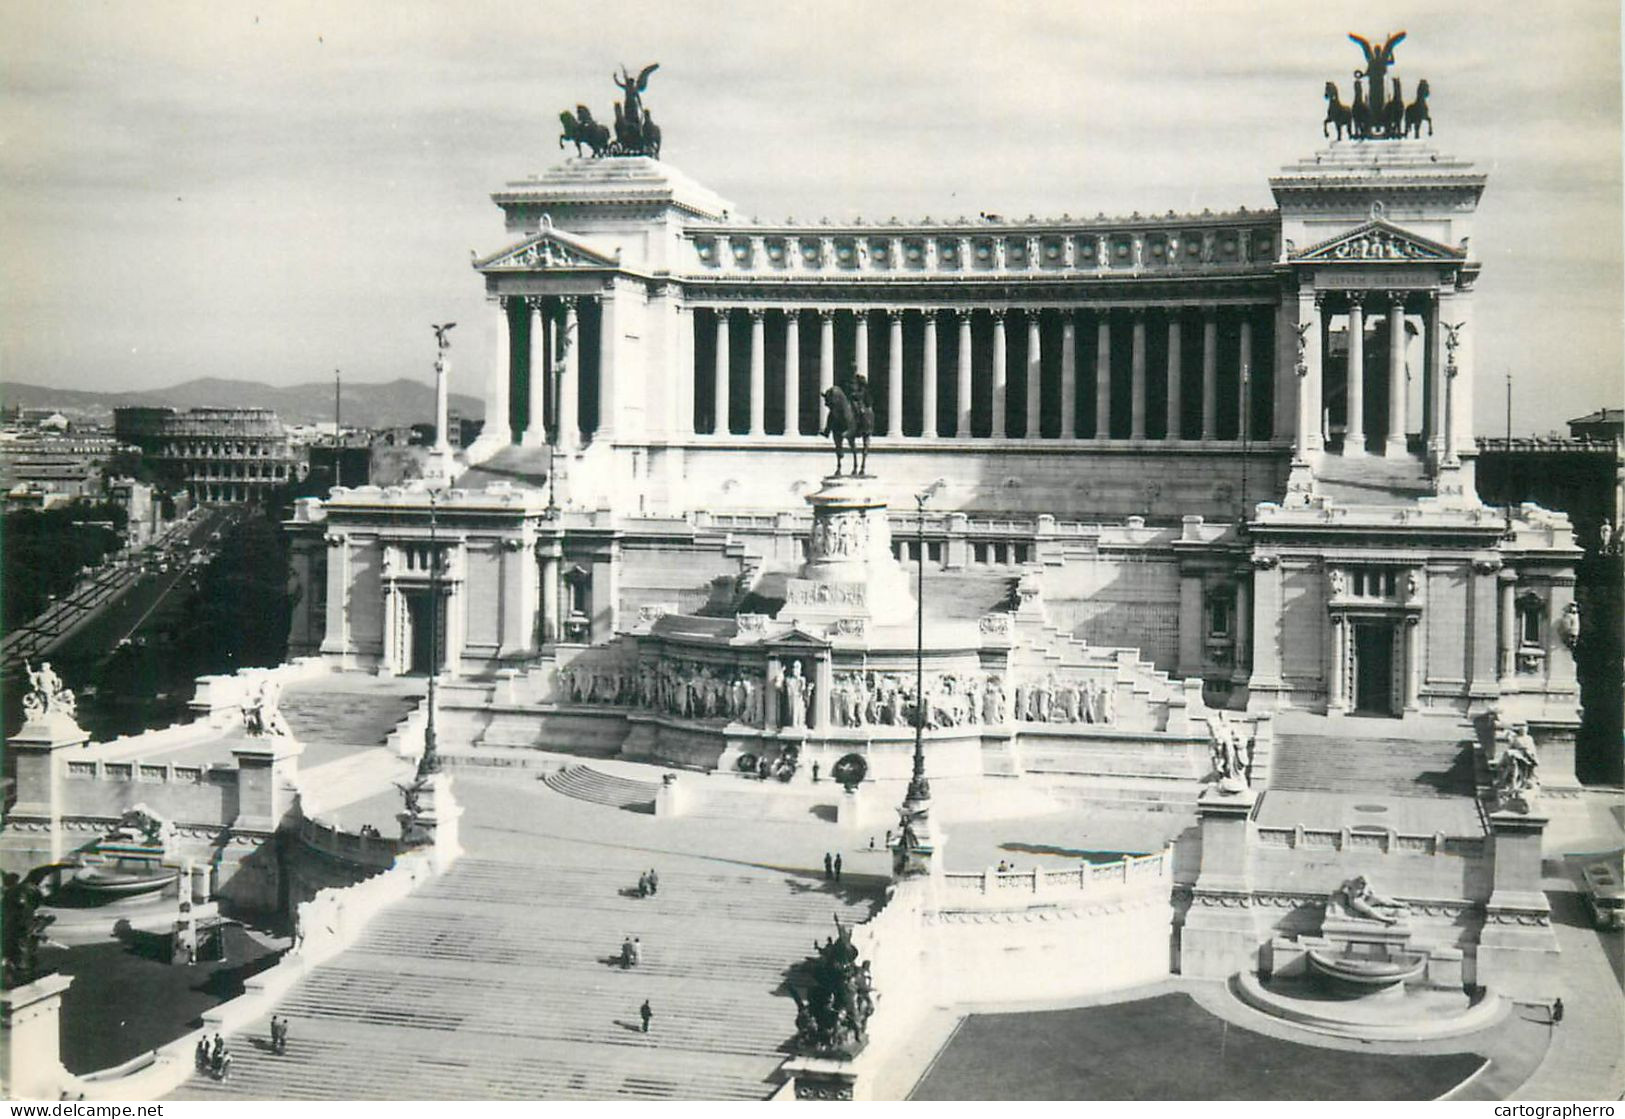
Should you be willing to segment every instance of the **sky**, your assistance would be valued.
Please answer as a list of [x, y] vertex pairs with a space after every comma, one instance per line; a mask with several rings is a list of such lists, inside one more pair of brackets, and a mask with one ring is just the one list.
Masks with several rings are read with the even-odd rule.
[[[204, 375], [292, 384], [315, 380], [433, 379], [431, 321], [480, 322], [487, 309], [469, 258], [509, 244], [489, 193], [560, 160], [557, 113], [582, 101], [609, 118], [615, 68], [660, 62], [644, 100], [663, 125], [664, 159], [759, 218], [1094, 214], [1272, 207], [1267, 176], [1322, 146], [1323, 82], [1337, 79], [1347, 100], [1360, 51], [1343, 36], [1410, 32], [1396, 52], [1406, 91], [1428, 78], [1439, 149], [1474, 161], [1489, 177], [1472, 244], [1484, 267], [1475, 302], [1478, 424], [1489, 432], [1504, 424], [1504, 374], [1513, 373], [1514, 429], [1542, 433], [1623, 396], [1620, 18], [1617, 3], [1573, 0], [1537, 8], [1483, 0], [1264, 2], [1221, 0], [694, 2], [322, 2], [0, 0], [0, 379], [90, 389], [153, 389]], [[455, 388], [478, 395], [487, 363], [485, 330], [456, 335]]]

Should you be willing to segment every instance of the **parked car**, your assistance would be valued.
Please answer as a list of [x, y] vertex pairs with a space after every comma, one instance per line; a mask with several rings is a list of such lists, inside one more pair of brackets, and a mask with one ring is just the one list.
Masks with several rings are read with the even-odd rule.
[[1596, 928], [1618, 930], [1625, 927], [1625, 888], [1622, 884], [1620, 861], [1600, 859], [1583, 864], [1580, 871], [1582, 894]]

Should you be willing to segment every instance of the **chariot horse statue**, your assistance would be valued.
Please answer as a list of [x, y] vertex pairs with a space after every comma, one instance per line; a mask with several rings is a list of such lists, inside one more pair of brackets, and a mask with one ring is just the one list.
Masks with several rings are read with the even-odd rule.
[[[836, 477], [842, 476], [843, 466], [843, 441], [851, 451], [854, 464], [852, 475], [857, 476], [865, 475], [874, 418], [866, 384], [861, 377], [854, 382], [851, 395], [837, 385], [824, 390], [823, 397], [828, 413], [822, 434], [830, 435], [834, 444], [837, 458]], [[860, 437], [862, 442], [861, 453], [858, 444]]]

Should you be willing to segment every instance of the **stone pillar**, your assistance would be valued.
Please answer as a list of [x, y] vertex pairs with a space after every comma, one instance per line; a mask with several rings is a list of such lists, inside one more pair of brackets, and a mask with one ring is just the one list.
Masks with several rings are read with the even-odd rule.
[[1239, 682], [1247, 679], [1251, 656], [1251, 642], [1253, 615], [1250, 572], [1238, 576], [1236, 592], [1236, 615], [1234, 657], [1234, 676]]
[[556, 404], [557, 412], [556, 447], [559, 452], [570, 453], [580, 447], [580, 432], [578, 396], [580, 379], [578, 297], [565, 297], [561, 300], [565, 315], [560, 345], [564, 352]]
[[725, 438], [730, 432], [729, 416], [730, 412], [730, 332], [729, 313], [726, 308], [718, 308], [716, 312], [716, 325], [715, 358], [713, 374], [713, 420], [712, 435]]
[[1309, 453], [1321, 449], [1318, 405], [1321, 356], [1321, 337], [1320, 306], [1311, 290], [1299, 293], [1296, 331], [1301, 333], [1302, 357], [1295, 369], [1297, 376], [1297, 428], [1294, 441], [1294, 461], [1306, 463]]
[[1237, 439], [1244, 443], [1251, 438], [1250, 395], [1252, 368], [1252, 323], [1250, 317], [1244, 317], [1240, 323], [1239, 338], [1238, 417]]
[[1209, 309], [1205, 312], [1203, 326], [1202, 409], [1201, 438], [1205, 441], [1216, 440], [1217, 349], [1217, 323], [1215, 310]]
[[764, 311], [760, 308], [750, 308], [747, 312], [750, 324], [749, 409], [749, 433], [754, 436], [765, 435], [765, 332]]
[[506, 446], [513, 441], [510, 418], [510, 325], [506, 299], [499, 297], [493, 301], [497, 312], [489, 318], [492, 361], [487, 385], [485, 417], [481, 440]]
[[1542, 849], [1544, 828], [1548, 822], [1536, 797], [1526, 813], [1502, 809], [1489, 815], [1493, 856], [1493, 889], [1485, 905], [1485, 918], [1476, 953], [1476, 982], [1507, 997], [1523, 1001], [1548, 1002], [1560, 992], [1558, 971], [1559, 947], [1551, 926], [1550, 908], [1542, 886]]
[[1226, 978], [1241, 970], [1256, 970], [1261, 937], [1255, 925], [1248, 859], [1249, 819], [1257, 799], [1251, 790], [1225, 795], [1208, 788], [1198, 799], [1198, 815], [1201, 839], [1201, 864], [1181, 935], [1181, 974], [1188, 977]]
[[971, 310], [963, 308], [953, 311], [957, 321], [956, 380], [956, 416], [954, 436], [959, 439], [971, 438], [972, 358], [972, 343]]
[[818, 405], [819, 433], [823, 430], [828, 418], [828, 408], [824, 401], [824, 392], [834, 385], [834, 367], [835, 357], [834, 324], [835, 310], [821, 307], [817, 312], [820, 325], [818, 387], [819, 401]]
[[923, 327], [922, 412], [921, 437], [933, 438], [940, 435], [938, 416], [938, 359], [937, 312], [929, 307], [924, 313]]
[[1499, 587], [1498, 635], [1499, 639], [1498, 675], [1504, 687], [1512, 682], [1515, 675], [1515, 659], [1517, 640], [1515, 596], [1517, 580], [1517, 573], [1515, 569], [1505, 567], [1498, 573]]
[[1425, 459], [1435, 467], [1443, 457], [1444, 441], [1443, 437], [1444, 417], [1443, 385], [1446, 359], [1444, 322], [1451, 319], [1455, 312], [1454, 300], [1448, 295], [1439, 295], [1433, 300], [1428, 319], [1428, 373], [1424, 389], [1425, 407]]
[[1182, 323], [1176, 312], [1168, 323], [1167, 368], [1167, 428], [1165, 439], [1176, 442], [1182, 439], [1182, 373], [1181, 369]]
[[1330, 673], [1327, 683], [1328, 709], [1333, 712], [1347, 710], [1347, 702], [1344, 686], [1346, 650], [1346, 620], [1342, 614], [1332, 614], [1329, 630], [1331, 643], [1330, 658]]
[[559, 600], [560, 544], [555, 540], [543, 545], [540, 568], [541, 626], [540, 643], [545, 645], [554, 643], [559, 639], [560, 631]]
[[395, 580], [386, 576], [383, 582], [382, 654], [379, 675], [392, 678], [405, 670], [401, 662], [401, 650], [398, 638], [401, 627], [401, 611], [406, 609]]
[[695, 327], [692, 309], [683, 303], [674, 303], [676, 371], [673, 406], [675, 410], [672, 428], [676, 433], [684, 436], [696, 433], [695, 416]]
[[546, 382], [550, 363], [547, 342], [547, 318], [542, 297], [527, 297], [525, 301], [528, 330], [528, 364], [527, 393], [528, 419], [520, 441], [522, 445], [529, 447], [543, 447], [547, 441], [545, 403]]
[[886, 312], [888, 321], [888, 350], [887, 417], [885, 434], [889, 436], [901, 436], [903, 432], [903, 350], [902, 310], [891, 309]]
[[1131, 439], [1143, 441], [1146, 437], [1146, 322], [1143, 312], [1138, 312], [1133, 316], [1132, 325], [1131, 373]]
[[324, 656], [335, 659], [340, 668], [351, 668], [350, 615], [350, 597], [352, 586], [350, 541], [344, 533], [330, 533], [323, 537], [330, 551], [326, 565], [327, 581], [326, 610], [323, 639], [320, 650]]
[[1343, 453], [1347, 455], [1363, 454], [1365, 449], [1363, 387], [1364, 383], [1364, 335], [1363, 294], [1352, 291], [1349, 295], [1347, 380], [1346, 395], [1346, 422]]
[[794, 307], [786, 310], [786, 321], [784, 367], [782, 376], [784, 417], [783, 432], [787, 437], [799, 434], [800, 411], [799, 405], [800, 391], [800, 338], [799, 333], [800, 311]]
[[1385, 456], [1398, 457], [1406, 454], [1407, 400], [1407, 386], [1405, 374], [1405, 361], [1406, 343], [1403, 292], [1389, 293], [1388, 327], [1389, 331], [1387, 431], [1385, 441]]
[[1419, 695], [1421, 680], [1421, 631], [1419, 626], [1420, 618], [1419, 614], [1410, 614], [1405, 618], [1404, 633], [1405, 666], [1404, 683], [1404, 690], [1402, 706], [1404, 711], [1416, 711], [1419, 706]]
[[1062, 310], [1061, 363], [1061, 398], [1062, 420], [1060, 434], [1062, 439], [1073, 440], [1077, 437], [1076, 413], [1077, 407], [1077, 383], [1075, 318], [1072, 309]]
[[1042, 386], [1042, 345], [1040, 312], [1036, 309], [1026, 310], [1027, 329], [1026, 386], [1026, 423], [1025, 438], [1037, 439], [1042, 437], [1041, 420]]
[[594, 440], [612, 440], [616, 429], [621, 423], [618, 386], [621, 377], [629, 374], [620, 361], [621, 341], [625, 333], [625, 320], [630, 310], [625, 302], [617, 299], [615, 281], [610, 281], [599, 298], [600, 317], [598, 367], [598, 408], [597, 425], [592, 436]]
[[1110, 439], [1111, 383], [1111, 329], [1109, 313], [1102, 311], [1098, 317], [1096, 360], [1096, 411], [1095, 438], [1101, 440]]
[[60, 1058], [61, 1021], [60, 1016], [61, 996], [73, 981], [72, 977], [52, 973], [25, 985], [0, 992], [0, 1082], [6, 1085], [8, 1098], [15, 1100], [54, 1100], [63, 1098], [63, 1089], [71, 1082]]
[[855, 375], [869, 381], [869, 320], [867, 310], [862, 309], [855, 311]]
[[1007, 342], [1005, 328], [1006, 311], [1002, 308], [993, 310], [993, 318], [992, 421], [991, 437], [999, 439], [1006, 437]]
[[67, 752], [83, 746], [90, 736], [69, 715], [55, 711], [27, 721], [19, 732], [7, 743], [16, 782], [16, 801], [9, 814], [14, 826], [24, 819], [43, 827], [49, 832], [50, 862], [62, 861], [69, 846], [62, 824]]

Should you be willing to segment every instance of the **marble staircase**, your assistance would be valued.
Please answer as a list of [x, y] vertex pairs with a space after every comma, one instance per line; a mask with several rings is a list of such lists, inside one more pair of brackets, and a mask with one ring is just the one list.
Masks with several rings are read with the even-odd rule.
[[548, 773], [543, 781], [555, 791], [574, 798], [594, 803], [637, 811], [652, 812], [658, 785], [654, 782], [647, 782], [603, 773], [585, 765], [573, 765]]
[[[855, 922], [870, 915], [874, 896], [826, 883], [740, 864], [599, 843], [562, 841], [545, 849], [519, 848], [492, 858], [465, 857], [444, 877], [378, 916], [355, 947], [311, 973], [276, 1009], [291, 1020], [289, 1052], [279, 1058], [261, 1044], [268, 1023], [259, 1022], [233, 1044], [234, 1070], [225, 1083], [200, 1075], [183, 1086], [176, 1098], [347, 1099], [765, 1099], [793, 1028], [794, 1004], [780, 989], [786, 970], [833, 930], [831, 915]], [[630, 970], [614, 963], [623, 936], [641, 937], [644, 961]], [[652, 861], [660, 865], [659, 892], [639, 900], [631, 887]], [[647, 997], [655, 1014], [649, 1034], [639, 1029], [638, 1006]]]
[[1269, 787], [1288, 790], [1337, 793], [1364, 791], [1411, 797], [1473, 797], [1474, 791], [1472, 740], [1346, 736], [1278, 731], [1271, 757]]

